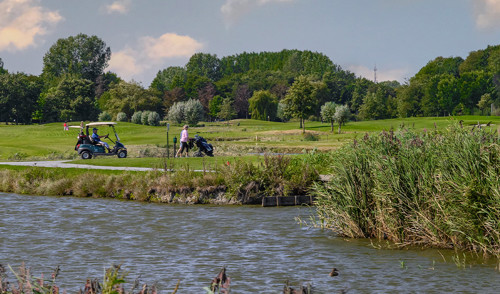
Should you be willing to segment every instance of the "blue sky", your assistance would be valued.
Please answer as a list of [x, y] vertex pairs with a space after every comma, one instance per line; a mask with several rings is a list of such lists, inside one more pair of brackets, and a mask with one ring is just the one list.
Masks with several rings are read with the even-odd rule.
[[158, 71], [169, 66], [183, 66], [192, 54], [199, 52], [216, 54], [219, 58], [244, 52], [279, 51], [283, 49], [311, 50], [325, 54], [335, 63], [357, 75], [373, 79], [373, 67], [377, 66], [377, 79], [404, 81], [412, 76], [429, 61], [439, 56], [460, 56], [465, 58], [469, 52], [500, 44], [500, 0], [0, 0], [0, 57], [4, 62], [4, 67], [11, 72], [20, 71], [36, 75], [40, 74], [43, 66], [43, 56], [58, 39], [81, 33], [98, 36], [111, 48], [112, 56], [108, 69], [127, 80], [136, 80], [147, 88]]

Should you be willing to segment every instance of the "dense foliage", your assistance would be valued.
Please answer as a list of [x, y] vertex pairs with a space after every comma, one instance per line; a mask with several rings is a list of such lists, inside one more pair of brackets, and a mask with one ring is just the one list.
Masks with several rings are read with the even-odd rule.
[[457, 124], [444, 131], [433, 130], [417, 133], [410, 130], [402, 130], [398, 132], [384, 132], [378, 135], [367, 135], [334, 153], [331, 159], [332, 178], [326, 186], [316, 186], [318, 214], [322, 225], [344, 236], [355, 237], [373, 237], [390, 240], [403, 245], [430, 246], [470, 250], [500, 257], [500, 157], [499, 138], [495, 131], [486, 131], [479, 128], [460, 128]]
[[[148, 89], [133, 81], [127, 82], [111, 72], [105, 71], [112, 52], [105, 42], [96, 36], [79, 34], [58, 40], [45, 55], [43, 73], [38, 77], [9, 73], [0, 58], [0, 120], [14, 123], [48, 122], [67, 120], [96, 120], [98, 113], [105, 111], [115, 119], [120, 112], [131, 118], [134, 113], [140, 111], [155, 111], [162, 117], [168, 114], [174, 104], [192, 99], [201, 102], [204, 119], [254, 118], [286, 121], [293, 117], [299, 119], [302, 128], [306, 120], [321, 118], [321, 107], [327, 103], [348, 106], [352, 118], [366, 120], [418, 116], [440, 116], [468, 114], [485, 115], [498, 114], [500, 110], [500, 45], [472, 52], [464, 59], [460, 57], [438, 57], [431, 61], [403, 85], [395, 81], [375, 83], [343, 69], [326, 56], [317, 52], [294, 50], [283, 50], [279, 52], [249, 52], [218, 58], [215, 54], [195, 53], [184, 66], [174, 66], [159, 70]], [[251, 105], [250, 99], [264, 90], [275, 99], [263, 109], [259, 103]], [[13, 97], [21, 97], [22, 103], [17, 103]], [[21, 87], [12, 87], [16, 82]]]

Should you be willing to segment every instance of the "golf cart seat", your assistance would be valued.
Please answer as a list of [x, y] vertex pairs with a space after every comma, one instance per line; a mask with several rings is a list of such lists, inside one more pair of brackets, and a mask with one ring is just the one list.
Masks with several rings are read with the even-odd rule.
[[88, 136], [88, 138], [90, 141], [92, 145], [101, 146], [103, 145], [97, 142], [99, 141], [93, 140], [95, 139], [91, 137], [93, 136]]

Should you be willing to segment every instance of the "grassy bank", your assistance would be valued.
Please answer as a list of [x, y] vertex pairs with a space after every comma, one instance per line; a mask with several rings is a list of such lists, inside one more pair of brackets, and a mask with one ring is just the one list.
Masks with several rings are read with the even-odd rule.
[[250, 204], [260, 203], [263, 196], [273, 196], [307, 195], [313, 183], [319, 180], [319, 174], [314, 166], [316, 158], [312, 154], [300, 157], [280, 156], [263, 156], [262, 162], [256, 164], [252, 162], [237, 160], [228, 165], [214, 165], [208, 172], [195, 172], [187, 165], [181, 167], [174, 172], [155, 171], [147, 172], [132, 172], [97, 170], [0, 166], [0, 191], [17, 193], [21, 194], [90, 197], [101, 197], [156, 202], [179, 203]]
[[[415, 118], [354, 122], [350, 122], [343, 126], [341, 134], [331, 133], [329, 124], [318, 122], [306, 122], [307, 132], [313, 136], [304, 137], [297, 121], [284, 123], [253, 120], [233, 120], [228, 122], [210, 123], [205, 122], [190, 128], [190, 136], [198, 133], [215, 146], [215, 156], [242, 156], [254, 153], [271, 152], [300, 153], [304, 150], [310, 150], [317, 149], [323, 151], [334, 150], [367, 132], [378, 132], [384, 130], [397, 129], [401, 126], [408, 126], [418, 130], [434, 128], [435, 124], [439, 129], [451, 123], [449, 117], [437, 118]], [[61, 122], [42, 125], [0, 125], [0, 161], [19, 160], [74, 159], [77, 155], [73, 148], [76, 142], [77, 130], [64, 131]], [[117, 126], [117, 130], [122, 141], [129, 150], [129, 157], [160, 157], [165, 154], [166, 138], [166, 127], [146, 126], [120, 122]], [[500, 125], [500, 117], [468, 116], [462, 116], [455, 120], [464, 120], [463, 124], [467, 126], [474, 124], [491, 122], [496, 125]], [[169, 134], [171, 148], [174, 135], [179, 139], [180, 127], [172, 125]], [[111, 131], [105, 127], [101, 127], [100, 134], [105, 134]]]
[[474, 252], [500, 257], [500, 145], [496, 128], [460, 128], [457, 123], [446, 129], [429, 129], [419, 133], [406, 129], [396, 132], [384, 132], [377, 134], [368, 134], [333, 153], [331, 163], [332, 179], [326, 186], [316, 185], [318, 213], [321, 225], [343, 236], [387, 239], [403, 246], [413, 245], [470, 250]]

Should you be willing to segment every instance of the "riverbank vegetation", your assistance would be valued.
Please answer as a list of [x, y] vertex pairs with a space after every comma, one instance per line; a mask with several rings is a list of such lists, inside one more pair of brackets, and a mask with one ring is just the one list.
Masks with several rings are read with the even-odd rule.
[[262, 197], [273, 196], [308, 195], [312, 183], [319, 180], [318, 170], [315, 166], [320, 167], [323, 163], [313, 154], [300, 157], [280, 156], [264, 156], [262, 162], [256, 163], [236, 160], [228, 165], [214, 165], [212, 169], [196, 172], [187, 165], [181, 166], [174, 172], [166, 172], [161, 169], [149, 172], [132, 172], [30, 167], [10, 167], [4, 166], [0, 168], [0, 191], [17, 193], [21, 194], [70, 196], [85, 197], [105, 197], [155, 202], [178, 203], [251, 204], [261, 203]]
[[461, 128], [457, 123], [445, 129], [427, 129], [420, 133], [406, 128], [399, 131], [385, 131], [379, 134], [367, 134], [333, 153], [330, 163], [332, 179], [325, 185], [316, 185], [314, 190], [317, 197], [317, 209], [320, 225], [346, 237], [387, 239], [402, 246], [412, 245], [467, 250], [488, 256], [500, 257], [500, 150], [499, 139], [496, 129]]

